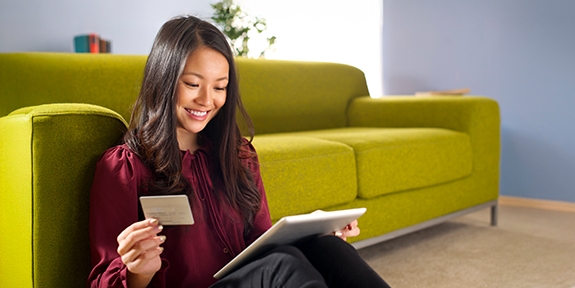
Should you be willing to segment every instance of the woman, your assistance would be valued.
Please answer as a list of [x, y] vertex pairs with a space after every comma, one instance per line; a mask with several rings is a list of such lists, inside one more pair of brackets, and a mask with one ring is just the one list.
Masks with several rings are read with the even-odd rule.
[[[269, 228], [271, 224], [265, 193], [260, 174], [257, 156], [251, 143], [242, 137], [236, 121], [236, 111], [241, 111], [253, 138], [253, 129], [240, 100], [235, 66], [231, 50], [223, 34], [211, 24], [191, 16], [172, 19], [164, 24], [158, 33], [145, 67], [143, 82], [123, 144], [107, 150], [98, 162], [91, 194], [90, 229], [93, 268], [88, 283], [93, 287], [218, 287], [330, 287], [337, 283], [347, 285], [345, 277], [338, 277], [345, 272], [350, 272], [349, 278], [364, 278], [383, 287], [387, 285], [357, 254], [349, 244], [334, 236], [321, 237], [297, 247], [284, 246], [271, 251], [216, 282], [212, 275]], [[188, 195], [196, 224], [189, 226], [164, 227], [154, 219], [145, 219], [138, 205], [138, 197], [145, 195], [184, 194]], [[355, 220], [346, 230], [336, 232], [342, 238], [360, 234]], [[326, 253], [331, 257], [319, 256]]]

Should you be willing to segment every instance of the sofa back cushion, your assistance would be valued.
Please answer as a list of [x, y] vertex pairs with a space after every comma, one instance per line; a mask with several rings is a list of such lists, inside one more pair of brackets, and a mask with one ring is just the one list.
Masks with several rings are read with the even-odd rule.
[[[367, 86], [363, 72], [351, 66], [332, 63], [321, 63], [238, 58], [236, 61], [243, 102], [255, 125], [257, 134], [322, 129], [342, 127], [346, 125], [346, 110], [351, 98], [368, 95]], [[139, 92], [147, 56], [141, 55], [89, 54], [81, 53], [0, 53], [0, 117], [22, 107], [53, 103], [88, 103], [102, 106], [118, 112], [124, 119], [129, 120], [133, 104]]]
[[138, 94], [146, 58], [142, 56], [103, 54], [69, 53], [8, 53], [0, 55], [0, 117], [8, 114], [14, 110], [23, 107], [54, 103], [86, 103], [98, 105], [111, 109], [122, 115], [124, 119], [130, 119], [131, 108]]
[[333, 63], [265, 60], [237, 58], [240, 90], [244, 104], [254, 123], [256, 134], [274, 133], [335, 128], [347, 126], [346, 111], [349, 103], [353, 98], [368, 95], [365, 77], [362, 71], [354, 67], [346, 65]]

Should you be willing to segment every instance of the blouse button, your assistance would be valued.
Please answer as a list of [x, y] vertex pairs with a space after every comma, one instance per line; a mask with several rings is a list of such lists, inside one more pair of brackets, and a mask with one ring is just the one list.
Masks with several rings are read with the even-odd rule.
[[223, 251], [225, 254], [229, 253], [229, 252], [228, 248], [224, 248]]

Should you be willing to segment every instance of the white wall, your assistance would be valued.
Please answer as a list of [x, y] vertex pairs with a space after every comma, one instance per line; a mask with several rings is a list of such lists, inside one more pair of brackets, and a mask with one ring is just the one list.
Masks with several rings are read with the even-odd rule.
[[285, 59], [336, 62], [352, 65], [361, 69], [366, 75], [369, 90], [372, 97], [378, 97], [382, 95], [382, 37], [383, 0], [357, 0], [353, 1], [343, 0], [276, 0], [272, 1], [252, 0], [235, 0], [245, 11], [254, 16], [264, 17], [267, 21], [269, 34], [278, 37], [275, 51], [265, 55], [267, 59]]

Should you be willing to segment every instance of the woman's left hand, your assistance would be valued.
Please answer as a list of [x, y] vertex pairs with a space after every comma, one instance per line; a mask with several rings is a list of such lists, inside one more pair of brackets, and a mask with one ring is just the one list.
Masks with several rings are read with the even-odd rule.
[[358, 226], [358, 222], [359, 221], [355, 220], [353, 222], [349, 224], [341, 230], [337, 231], [334, 232], [334, 235], [340, 238], [345, 241], [347, 240], [347, 237], [354, 237], [359, 235], [360, 234], [360, 230]]

